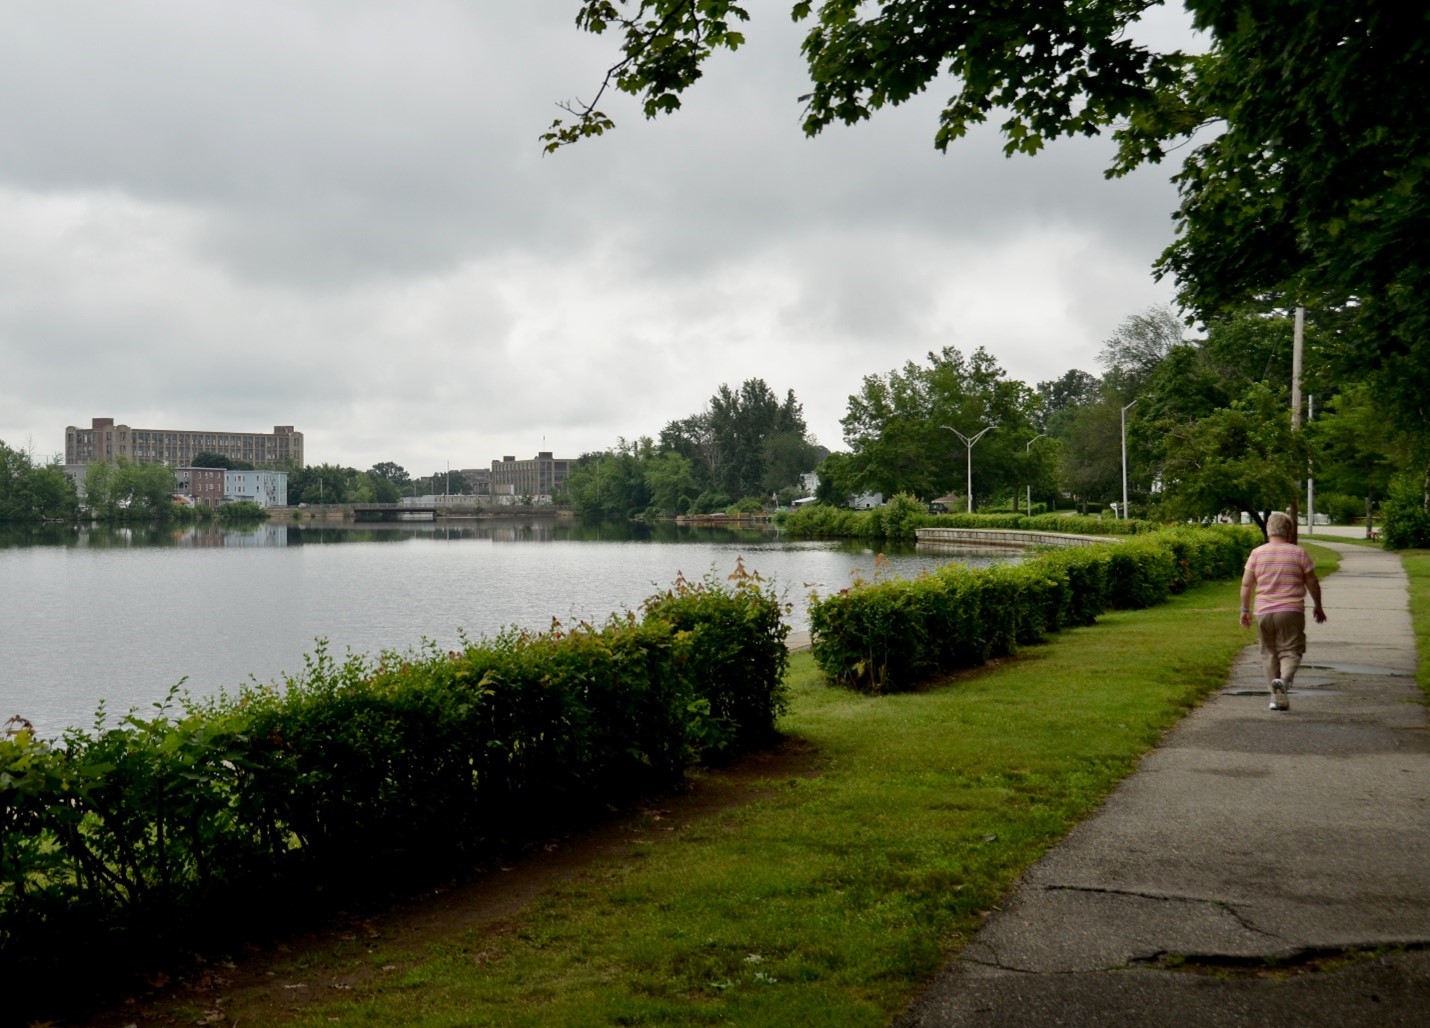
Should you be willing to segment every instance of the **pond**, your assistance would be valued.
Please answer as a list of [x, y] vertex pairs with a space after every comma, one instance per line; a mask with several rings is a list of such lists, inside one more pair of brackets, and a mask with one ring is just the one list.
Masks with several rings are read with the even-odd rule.
[[0, 721], [19, 713], [49, 737], [72, 725], [90, 726], [102, 701], [111, 719], [135, 706], [145, 712], [179, 682], [201, 696], [298, 671], [321, 638], [334, 654], [405, 650], [429, 640], [446, 650], [514, 626], [535, 631], [584, 619], [598, 623], [669, 586], [677, 578], [727, 577], [738, 563], [769, 580], [791, 607], [790, 624], [802, 631], [810, 592], [827, 595], [875, 573], [911, 577], [954, 560], [981, 566], [1017, 555], [920, 553], [912, 546], [790, 539], [774, 531], [583, 523], [569, 519], [525, 518], [416, 524], [306, 527], [272, 522], [245, 529], [143, 526], [0, 529], [0, 583], [8, 614], [0, 623]]

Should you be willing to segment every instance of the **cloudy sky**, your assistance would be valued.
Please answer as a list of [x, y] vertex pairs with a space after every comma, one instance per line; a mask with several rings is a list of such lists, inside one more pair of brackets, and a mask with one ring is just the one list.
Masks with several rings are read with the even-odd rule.
[[[0, 440], [44, 458], [63, 449], [64, 428], [106, 416], [137, 427], [261, 431], [291, 423], [305, 434], [308, 461], [363, 467], [391, 459], [417, 475], [554, 449], [560, 457], [604, 448], [700, 410], [718, 386], [760, 376], [780, 395], [793, 388], [820, 443], [838, 449], [848, 398], [862, 382], [945, 346], [989, 349], [1011, 376], [1036, 384], [1076, 366], [1095, 373], [1098, 348], [1126, 316], [1172, 299], [1172, 284], [1153, 282], [1149, 265], [1170, 239], [1175, 195], [1164, 167], [1108, 183], [1109, 141], [1063, 141], [1036, 158], [1004, 159], [996, 130], [976, 131], [942, 156], [932, 148], [939, 94], [861, 125], [804, 138], [797, 97], [807, 89], [786, 2], [754, 4], [747, 48], [718, 57], [676, 116], [647, 123], [627, 96], [601, 104], [619, 125], [615, 133], [544, 158], [539, 140], [563, 100], [592, 96], [616, 44], [575, 31], [576, 0], [8, 0], [0, 9]], [[1191, 41], [1177, 9], [1146, 26], [1145, 36], [1164, 46]]]

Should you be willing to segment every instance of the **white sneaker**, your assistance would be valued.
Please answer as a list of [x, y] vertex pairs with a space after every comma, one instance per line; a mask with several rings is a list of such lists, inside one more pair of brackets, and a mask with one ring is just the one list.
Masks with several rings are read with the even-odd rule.
[[1268, 708], [1275, 711], [1286, 711], [1290, 709], [1285, 683], [1281, 679], [1277, 679], [1272, 682], [1272, 698]]

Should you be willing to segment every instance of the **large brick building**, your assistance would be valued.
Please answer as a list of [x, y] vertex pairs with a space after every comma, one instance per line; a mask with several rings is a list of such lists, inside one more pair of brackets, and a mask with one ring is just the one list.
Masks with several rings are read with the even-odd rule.
[[65, 462], [68, 466], [104, 462], [114, 464], [121, 458], [139, 464], [164, 464], [175, 467], [188, 467], [199, 454], [207, 452], [262, 467], [289, 465], [304, 467], [303, 435], [291, 426], [275, 426], [273, 433], [249, 433], [136, 428], [114, 422], [113, 418], [94, 418], [89, 429], [70, 426], [66, 428]]

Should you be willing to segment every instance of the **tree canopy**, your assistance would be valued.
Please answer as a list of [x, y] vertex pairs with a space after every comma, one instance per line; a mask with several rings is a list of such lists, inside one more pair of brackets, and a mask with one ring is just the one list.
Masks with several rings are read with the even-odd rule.
[[[836, 122], [851, 124], [945, 84], [950, 91], [932, 135], [940, 151], [991, 116], [1000, 117], [1005, 153], [1033, 154], [1054, 137], [1110, 133], [1119, 146], [1109, 176], [1185, 154], [1173, 177], [1180, 195], [1175, 237], [1155, 266], [1158, 274], [1175, 276], [1182, 307], [1205, 322], [1257, 303], [1262, 310], [1303, 306], [1340, 315], [1339, 346], [1325, 352], [1343, 373], [1366, 378], [1403, 415], [1430, 430], [1430, 402], [1422, 385], [1430, 358], [1430, 290], [1425, 289], [1430, 125], [1422, 116], [1430, 100], [1430, 23], [1414, 4], [1268, 3], [1186, 0], [1187, 11], [1212, 44], [1205, 54], [1155, 50], [1137, 41], [1135, 27], [1153, 0], [1098, 0], [992, 5], [967, 0], [933, 3], [798, 0], [789, 7], [793, 19], [808, 26], [801, 48], [810, 80], [801, 123], [813, 135]], [[571, 104], [542, 138], [550, 151], [614, 127], [600, 106], [608, 88], [636, 96], [646, 117], [676, 111], [714, 52], [741, 48], [749, 13], [733, 0], [580, 0], [575, 24], [587, 33], [620, 33], [619, 54], [590, 104]]]
[[584, 515], [620, 517], [649, 513], [669, 515], [712, 512], [752, 497], [762, 503], [777, 495], [783, 503], [800, 494], [799, 475], [812, 471], [828, 453], [809, 436], [802, 409], [792, 389], [781, 400], [763, 379], [751, 378], [737, 389], [722, 383], [701, 411], [668, 423], [655, 440], [644, 436], [632, 441], [620, 440], [612, 450], [584, 455], [566, 479], [569, 499]]
[[846, 471], [854, 488], [889, 495], [904, 491], [927, 499], [950, 491], [964, 494], [967, 484], [968, 444], [958, 437], [970, 439], [990, 426], [994, 429], [977, 443], [975, 490], [991, 493], [1023, 480], [1021, 464], [1026, 442], [1035, 434], [1029, 425], [1035, 395], [1024, 383], [1009, 379], [993, 357], [981, 347], [967, 358], [954, 347], [946, 347], [941, 352], [927, 354], [927, 364], [909, 363], [884, 375], [866, 375], [860, 392], [850, 397], [847, 415], [841, 421], [850, 456]]
[[0, 440], [0, 522], [15, 521], [19, 522], [71, 518], [77, 509], [76, 487], [57, 460], [42, 464], [35, 463], [30, 454], [10, 447]]

